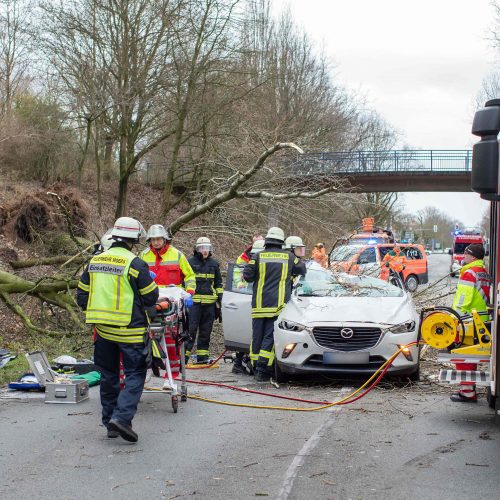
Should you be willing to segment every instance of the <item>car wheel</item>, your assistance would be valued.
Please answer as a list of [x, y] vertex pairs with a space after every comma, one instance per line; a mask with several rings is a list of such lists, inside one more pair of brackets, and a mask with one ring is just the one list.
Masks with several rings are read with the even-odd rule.
[[420, 368], [418, 365], [416, 370], [408, 376], [408, 378], [411, 382], [412, 381], [416, 382], [420, 380]]
[[413, 275], [409, 275], [406, 279], [406, 280], [405, 284], [408, 291], [412, 292], [416, 291], [417, 288], [419, 283], [417, 276]]
[[283, 372], [279, 366], [279, 362], [275, 361], [274, 366], [274, 378], [277, 383], [286, 383], [289, 379], [288, 375], [284, 372]]

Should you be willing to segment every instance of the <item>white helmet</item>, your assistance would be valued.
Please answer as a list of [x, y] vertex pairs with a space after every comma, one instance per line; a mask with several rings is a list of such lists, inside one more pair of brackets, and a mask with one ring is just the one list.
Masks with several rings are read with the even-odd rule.
[[199, 252], [206, 251], [211, 252], [213, 247], [212, 246], [210, 239], [207, 237], [199, 237], [196, 242], [195, 249], [195, 250]]
[[285, 241], [285, 248], [288, 249], [293, 249], [297, 247], [305, 247], [301, 238], [297, 236], [289, 236]]
[[270, 239], [277, 240], [283, 242], [284, 242], [285, 238], [284, 232], [281, 228], [277, 227], [271, 227], [268, 231], [267, 236], [266, 234], [266, 239]]
[[145, 232], [143, 227], [141, 223], [137, 220], [133, 218], [129, 217], [121, 217], [116, 220], [113, 228], [111, 232], [112, 239], [119, 241], [126, 240], [130, 240], [137, 243], [141, 237], [145, 237]]
[[265, 248], [265, 240], [261, 239], [260, 240], [256, 240], [253, 244], [250, 251], [251, 254], [255, 254], [260, 252], [261, 251]]
[[168, 229], [165, 229], [164, 225], [157, 224], [155, 224], [149, 227], [146, 237], [146, 239], [148, 242], [153, 238], [160, 237], [166, 239], [164, 240], [169, 241], [172, 239], [172, 235], [170, 233]]
[[111, 228], [106, 231], [106, 233], [101, 237], [100, 242], [101, 246], [103, 250], [103, 251], [107, 251], [111, 246], [113, 240], [112, 236], [113, 228]]

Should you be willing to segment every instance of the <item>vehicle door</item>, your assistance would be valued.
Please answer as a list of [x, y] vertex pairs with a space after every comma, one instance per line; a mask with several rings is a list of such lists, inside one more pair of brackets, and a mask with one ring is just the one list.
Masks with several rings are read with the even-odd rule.
[[406, 269], [403, 272], [406, 280], [407, 276], [412, 274], [418, 277], [420, 283], [427, 283], [428, 279], [428, 274], [427, 257], [425, 253], [418, 246], [414, 245], [408, 245], [402, 249], [407, 259]]
[[377, 256], [375, 247], [369, 246], [362, 251], [358, 256], [356, 264], [357, 264], [358, 274], [366, 275], [378, 278], [380, 274], [380, 265], [377, 260]]
[[252, 335], [251, 302], [252, 296], [252, 284], [244, 281], [243, 276], [243, 271], [244, 265], [238, 265], [234, 263], [230, 263], [228, 267], [224, 291], [222, 301], [223, 332], [225, 345], [226, 349], [242, 352], [249, 352]]

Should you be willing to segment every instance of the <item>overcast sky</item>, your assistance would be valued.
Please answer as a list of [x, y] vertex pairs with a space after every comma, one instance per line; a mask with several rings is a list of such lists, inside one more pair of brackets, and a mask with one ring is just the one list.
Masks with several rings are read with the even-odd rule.
[[[289, 5], [298, 24], [305, 29], [324, 51], [334, 64], [333, 74], [336, 81], [366, 96], [371, 107], [375, 109], [401, 133], [401, 143], [420, 149], [464, 149], [472, 147], [475, 140], [470, 133], [475, 98], [481, 86], [482, 79], [493, 69], [494, 52], [488, 39], [494, 24], [494, 13], [488, 0], [275, 0], [273, 4], [278, 9], [284, 5]], [[472, 193], [408, 193], [403, 196], [407, 210], [412, 213], [428, 205], [433, 205], [470, 226], [478, 223], [488, 204]]]

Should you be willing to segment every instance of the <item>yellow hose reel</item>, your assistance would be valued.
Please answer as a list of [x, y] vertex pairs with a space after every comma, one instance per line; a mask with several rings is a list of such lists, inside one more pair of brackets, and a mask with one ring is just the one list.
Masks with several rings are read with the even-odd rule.
[[457, 335], [458, 321], [452, 314], [444, 312], [434, 312], [423, 318], [421, 325], [421, 335], [423, 340], [432, 347], [438, 349], [444, 349], [453, 344], [455, 341]]

